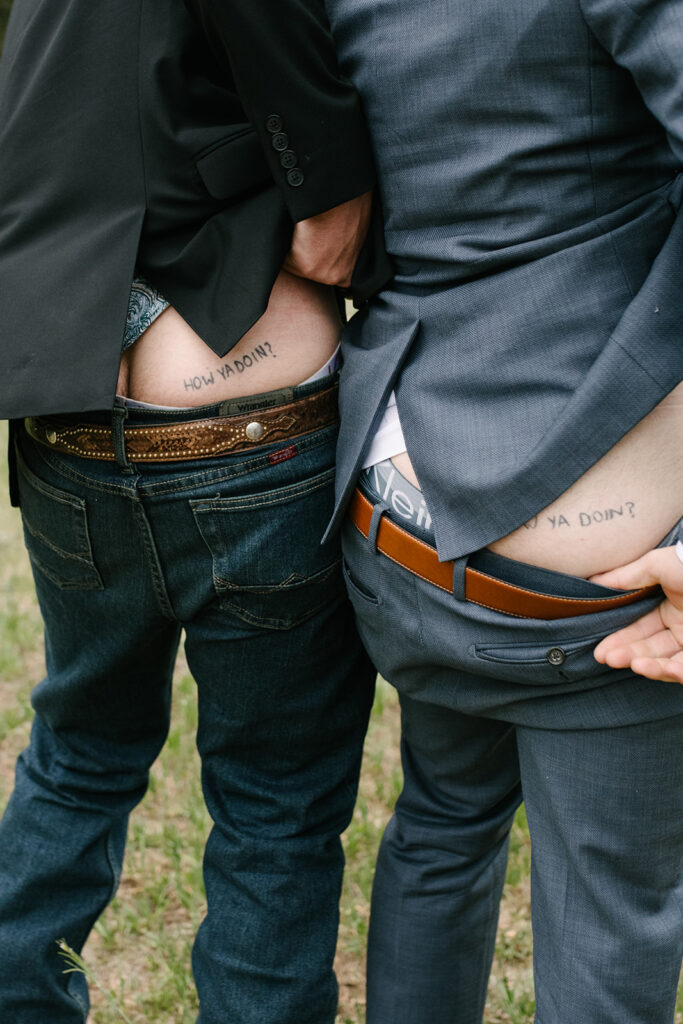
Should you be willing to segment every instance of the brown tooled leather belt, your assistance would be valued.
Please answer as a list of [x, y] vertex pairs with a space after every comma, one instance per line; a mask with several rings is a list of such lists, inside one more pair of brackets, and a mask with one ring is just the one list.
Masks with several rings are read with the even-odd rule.
[[[465, 570], [465, 597], [467, 601], [513, 616], [524, 618], [551, 619], [570, 617], [617, 608], [634, 603], [657, 592], [659, 587], [652, 586], [606, 598], [563, 598], [529, 590], [503, 581], [468, 566]], [[440, 562], [436, 549], [415, 537], [383, 515], [379, 524], [376, 546], [379, 551], [394, 562], [428, 582], [449, 593], [453, 590], [453, 561]], [[356, 528], [368, 538], [373, 506], [357, 488], [350, 503], [349, 515]]]
[[[131, 462], [172, 462], [189, 459], [209, 458], [246, 450], [274, 442], [293, 439], [335, 422], [338, 416], [337, 385], [285, 404], [265, 409], [255, 409], [243, 414], [157, 425], [125, 427], [126, 455]], [[58, 417], [25, 419], [25, 428], [33, 439], [53, 450], [90, 459], [115, 461], [111, 426], [60, 421]]]

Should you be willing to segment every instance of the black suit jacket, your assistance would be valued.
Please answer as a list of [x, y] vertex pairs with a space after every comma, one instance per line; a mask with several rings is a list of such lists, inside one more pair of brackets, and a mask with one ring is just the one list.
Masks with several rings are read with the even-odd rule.
[[[0, 70], [0, 371], [3, 378], [0, 417], [106, 408], [113, 399], [130, 286], [136, 265], [163, 293], [218, 355], [223, 355], [261, 315], [291, 239], [292, 224], [371, 189], [375, 179], [365, 124], [356, 92], [339, 72], [322, 0], [60, 0], [14, 0]], [[388, 276], [382, 256], [357, 279], [357, 297], [361, 300]]]

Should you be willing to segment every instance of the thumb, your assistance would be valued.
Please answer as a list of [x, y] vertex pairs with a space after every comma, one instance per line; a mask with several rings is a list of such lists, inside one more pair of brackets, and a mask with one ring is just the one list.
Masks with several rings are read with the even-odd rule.
[[607, 572], [596, 574], [590, 577], [591, 581], [610, 588], [625, 590], [637, 589], [659, 583], [661, 578], [662, 562], [662, 557], [667, 549], [655, 549], [633, 561], [615, 569]]

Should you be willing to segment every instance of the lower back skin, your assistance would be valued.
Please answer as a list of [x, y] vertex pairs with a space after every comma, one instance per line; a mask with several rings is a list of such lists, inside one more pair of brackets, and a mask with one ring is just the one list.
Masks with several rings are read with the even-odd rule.
[[166, 406], [193, 407], [298, 384], [313, 374], [330, 358], [339, 341], [341, 321], [332, 289], [301, 279], [282, 271], [276, 280], [266, 312], [232, 350], [221, 359], [208, 347], [173, 307], [167, 308], [123, 355], [117, 387], [117, 394], [139, 401]]
[[[660, 404], [587, 472], [553, 502], [520, 528], [489, 545], [491, 550], [512, 559], [582, 577], [609, 570], [633, 560], [657, 545], [683, 514], [683, 384], [679, 384]], [[406, 452], [392, 459], [397, 469], [419, 486]]]
[[[632, 560], [656, 546], [683, 514], [683, 382], [583, 476], [526, 524], [488, 546], [494, 552], [527, 563], [583, 577], [609, 570]], [[122, 357], [117, 391], [120, 395], [151, 404], [192, 407], [298, 384], [317, 371], [329, 359], [338, 344], [341, 322], [332, 289], [280, 272], [264, 315], [226, 356], [220, 359], [170, 306]], [[420, 487], [406, 451], [392, 459], [398, 471]]]

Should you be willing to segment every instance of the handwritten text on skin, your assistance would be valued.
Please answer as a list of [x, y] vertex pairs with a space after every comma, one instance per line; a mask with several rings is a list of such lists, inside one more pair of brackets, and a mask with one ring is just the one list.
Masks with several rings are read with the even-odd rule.
[[634, 501], [625, 501], [621, 505], [600, 510], [586, 511], [580, 511], [572, 520], [567, 516], [563, 514], [535, 516], [524, 525], [525, 529], [533, 530], [547, 522], [553, 530], [567, 527], [578, 526], [582, 528], [587, 528], [601, 523], [608, 522], [620, 517], [636, 518], [635, 505]]
[[232, 360], [214, 368], [207, 373], [184, 379], [184, 390], [198, 391], [205, 387], [209, 387], [236, 374], [239, 375], [248, 370], [261, 360], [276, 357], [270, 342], [266, 341], [262, 344], [256, 346], [248, 353], [244, 354], [241, 358]]

